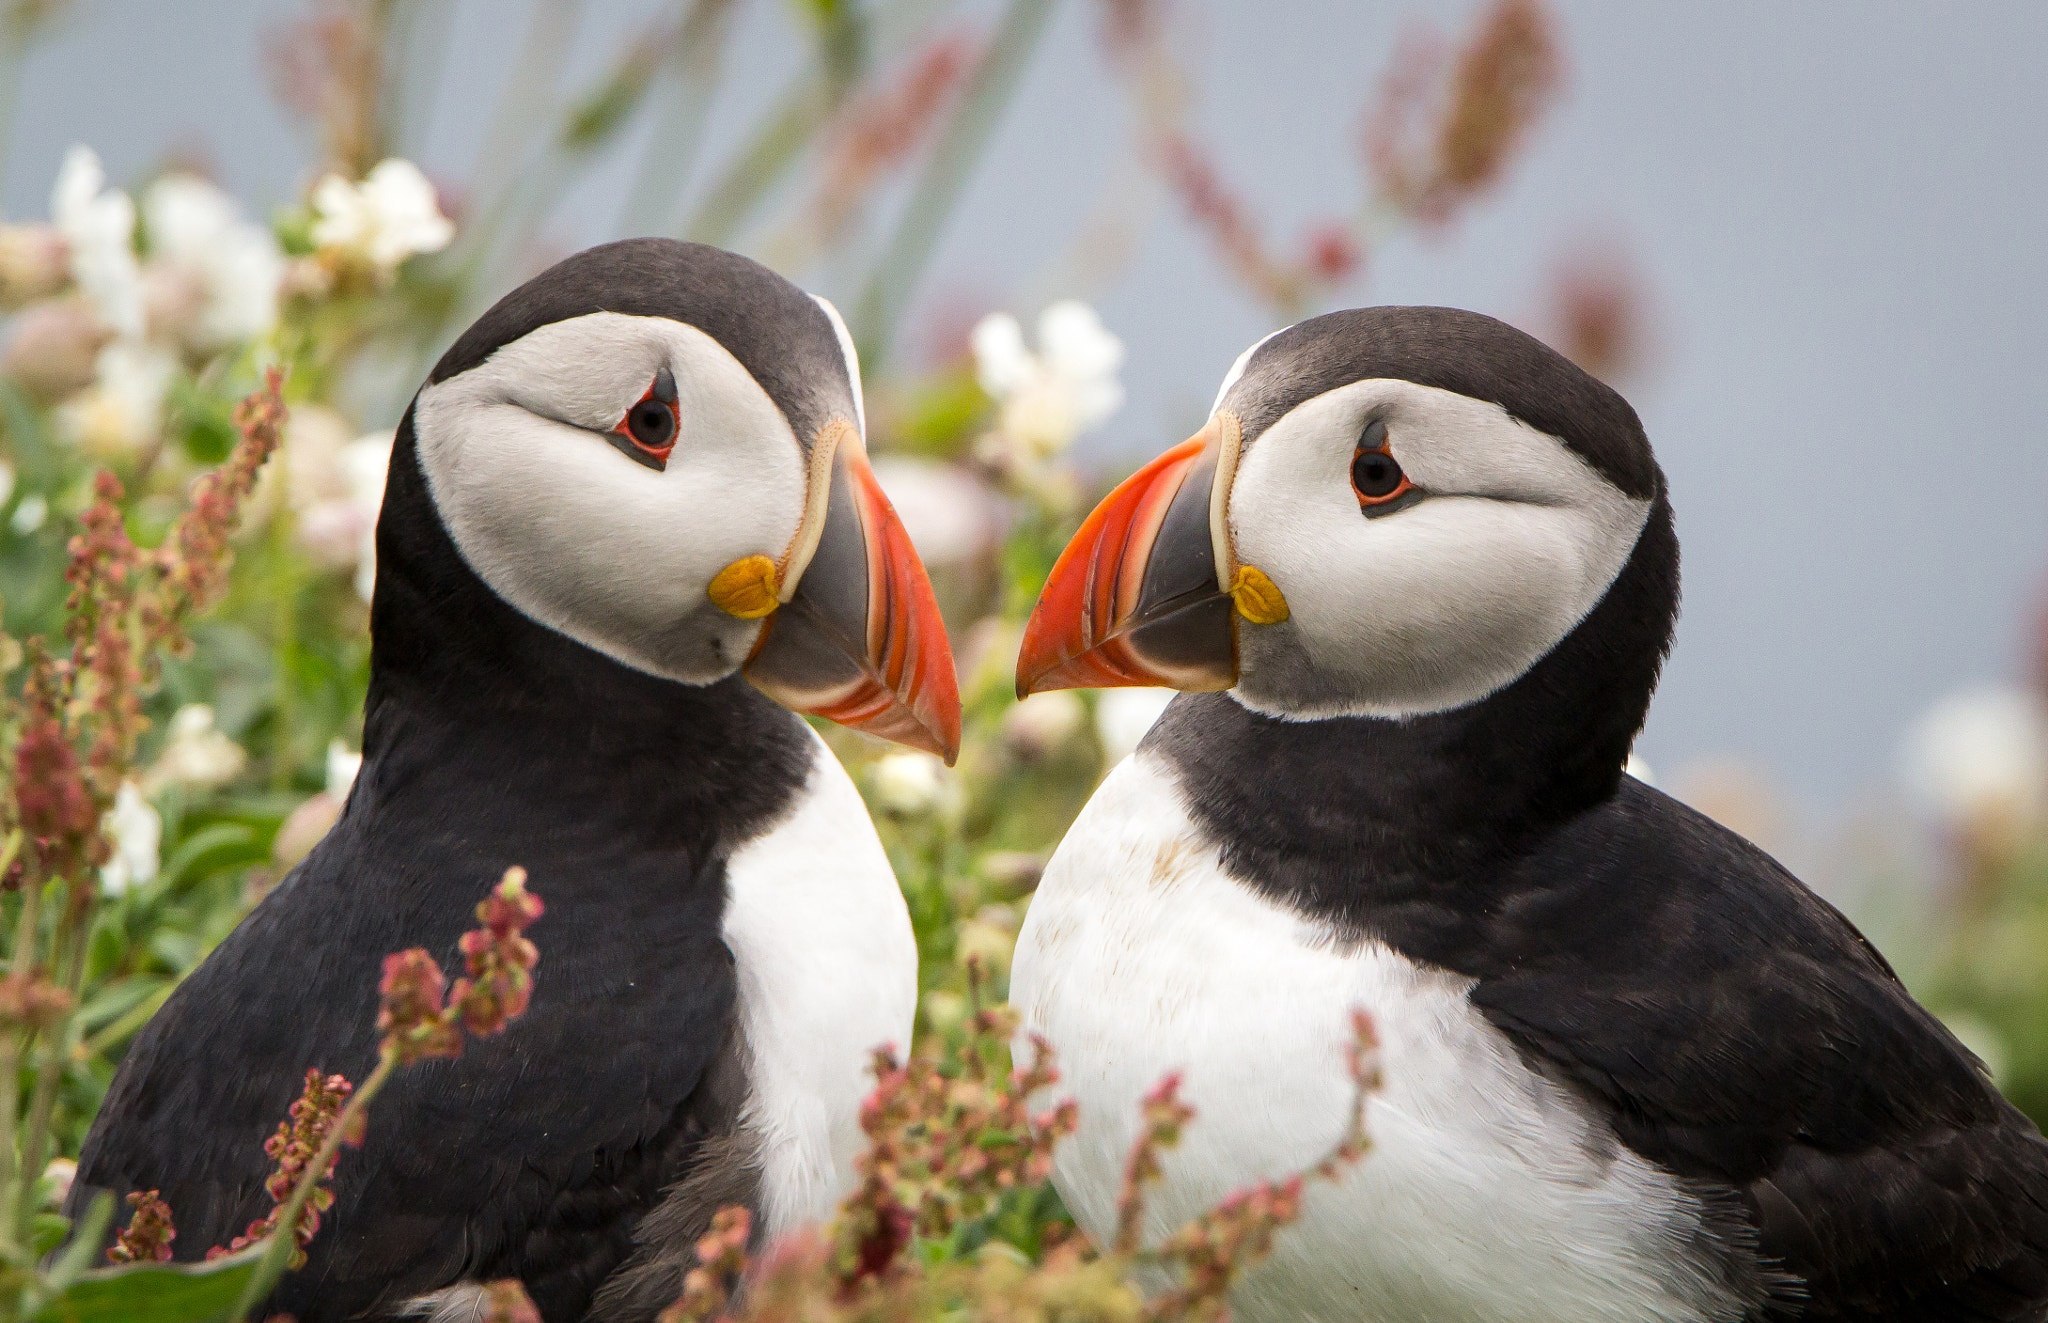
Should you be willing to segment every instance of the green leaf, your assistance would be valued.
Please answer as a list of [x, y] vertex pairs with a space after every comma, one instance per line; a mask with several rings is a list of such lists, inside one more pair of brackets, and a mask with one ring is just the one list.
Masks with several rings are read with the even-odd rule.
[[153, 934], [147, 943], [148, 951], [167, 968], [182, 970], [196, 964], [203, 951], [203, 943], [190, 933], [165, 930]]
[[202, 1264], [148, 1264], [96, 1270], [83, 1276], [30, 1316], [31, 1323], [216, 1323], [228, 1319], [241, 1293], [256, 1271], [261, 1247], [237, 1255]]
[[970, 370], [956, 369], [941, 373], [920, 384], [909, 397], [897, 422], [893, 441], [904, 450], [943, 459], [956, 458], [966, 454], [992, 404]]
[[267, 860], [268, 850], [251, 828], [242, 823], [214, 823], [197, 831], [180, 844], [163, 866], [161, 872], [168, 883], [180, 882], [189, 876], [202, 875], [244, 867]]
[[239, 437], [232, 420], [232, 404], [187, 378], [180, 377], [173, 385], [171, 399], [175, 412], [184, 423], [180, 438], [187, 454], [197, 463], [211, 466], [225, 459]]
[[71, 1225], [70, 1219], [60, 1214], [51, 1212], [38, 1212], [31, 1220], [30, 1244], [32, 1252], [39, 1258], [51, 1253], [61, 1246], [69, 1236]]
[[90, 1032], [120, 1017], [158, 992], [165, 981], [162, 977], [141, 976], [124, 978], [108, 983], [86, 1000], [79, 1012], [78, 1019], [83, 1030]]

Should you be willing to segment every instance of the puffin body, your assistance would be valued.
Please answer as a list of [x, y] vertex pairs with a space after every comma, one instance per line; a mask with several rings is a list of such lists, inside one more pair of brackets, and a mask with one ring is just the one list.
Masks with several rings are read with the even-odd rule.
[[849, 776], [792, 709], [822, 713], [949, 754], [959, 728], [951, 664], [928, 585], [862, 455], [859, 380], [835, 313], [763, 268], [712, 248], [640, 239], [574, 256], [508, 296], [449, 350], [399, 427], [380, 525], [364, 764], [337, 826], [184, 984], [128, 1052], [83, 1152], [74, 1207], [91, 1190], [160, 1189], [175, 1211], [181, 1259], [226, 1241], [266, 1209], [264, 1143], [311, 1067], [360, 1080], [376, 1059], [377, 964], [385, 952], [420, 944], [452, 964], [478, 895], [509, 865], [524, 865], [549, 908], [532, 935], [543, 954], [529, 1011], [505, 1033], [400, 1072], [373, 1106], [365, 1144], [344, 1156], [311, 1258], [269, 1305], [302, 1321], [470, 1315], [479, 1282], [519, 1277], [547, 1319], [648, 1319], [675, 1299], [712, 1211], [745, 1202], [768, 1235], [826, 1213], [851, 1179], [868, 1052], [909, 1041], [916, 994], [916, 944], [892, 871]]
[[1374, 1017], [1384, 1084], [1368, 1105], [1369, 1153], [1336, 1185], [1310, 1187], [1302, 1219], [1233, 1296], [1238, 1317], [1407, 1323], [2038, 1320], [2048, 1316], [2048, 1146], [1849, 923], [1756, 848], [1620, 770], [1653, 691], [1677, 607], [1677, 549], [1662, 477], [1627, 403], [1538, 343], [1490, 319], [1448, 309], [1377, 308], [1319, 317], [1271, 337], [1238, 361], [1202, 434], [1135, 475], [1093, 514], [1050, 578], [1020, 656], [1020, 689], [1149, 682], [1188, 690], [1098, 791], [1052, 859], [1022, 929], [1011, 985], [1025, 1031], [1049, 1040], [1081, 1109], [1082, 1131], [1056, 1158], [1058, 1187], [1085, 1228], [1108, 1230], [1142, 1093], [1175, 1070], [1196, 1113], [1150, 1213], [1159, 1235], [1247, 1183], [1314, 1165], [1343, 1134], [1352, 1089], [1343, 1065], [1354, 1007]]

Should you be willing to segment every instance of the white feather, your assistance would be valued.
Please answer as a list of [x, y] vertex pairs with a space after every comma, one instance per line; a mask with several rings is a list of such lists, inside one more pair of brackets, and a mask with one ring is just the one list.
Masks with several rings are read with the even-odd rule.
[[[1368, 379], [1347, 384], [1300, 404], [1252, 440], [1239, 460], [1227, 507], [1236, 562], [1259, 567], [1283, 590], [1291, 613], [1283, 624], [1240, 626], [1240, 700], [1268, 714], [1301, 718], [1340, 715], [1408, 716], [1469, 705], [1516, 679], [1559, 643], [1602, 597], [1628, 560], [1651, 506], [1620, 491], [1557, 439], [1516, 420], [1495, 404], [1402, 380]], [[1416, 504], [1372, 519], [1362, 514], [1349, 475], [1358, 438], [1375, 418], [1386, 423], [1390, 450], [1425, 497]]]
[[862, 380], [856, 347], [843, 318], [834, 304], [823, 296], [812, 294], [811, 298], [823, 309], [832, 325], [848, 378], [854, 402], [856, 427], [864, 441], [866, 436]]
[[1240, 354], [1226, 374], [1212, 403], [1211, 416], [1221, 407], [1226, 396], [1241, 377], [1255, 353], [1275, 336], [1292, 327], [1283, 327], [1269, 333]]
[[764, 1162], [761, 1212], [769, 1235], [826, 1215], [854, 1182], [853, 1161], [862, 1146], [857, 1109], [872, 1085], [868, 1063], [875, 1047], [909, 1048], [917, 994], [917, 950], [905, 902], [863, 802], [841, 763], [814, 733], [816, 758], [809, 782], [793, 811], [730, 858], [724, 937], [737, 963], [740, 1017], [749, 1058], [749, 1095], [741, 1124], [759, 1138]]
[[1149, 1207], [1148, 1235], [1158, 1237], [1255, 1179], [1285, 1176], [1317, 1162], [1341, 1134], [1351, 1094], [1344, 1058], [1353, 1007], [1372, 1014], [1381, 1040], [1384, 1084], [1369, 1106], [1370, 1153], [1337, 1187], [1311, 1187], [1302, 1219], [1232, 1297], [1240, 1320], [1377, 1320], [1386, 1323], [1695, 1323], [1741, 1318], [1742, 1309], [1708, 1265], [1689, 1260], [1701, 1238], [1701, 1205], [1671, 1178], [1624, 1147], [1575, 1094], [1526, 1066], [1510, 1044], [1469, 1006], [1469, 980], [1413, 962], [1375, 942], [1345, 941], [1231, 878], [1197, 831], [1166, 766], [1141, 753], [1113, 770], [1050, 862], [1022, 929], [1010, 986], [1025, 1028], [1049, 1039], [1082, 1115], [1080, 1133], [1057, 1152], [1056, 1183], [1081, 1225], [1099, 1237], [1112, 1228], [1124, 1157], [1137, 1132], [1140, 1096], [1174, 1070], [1197, 1114]]
[[[779, 558], [796, 535], [806, 496], [804, 453], [782, 411], [732, 354], [703, 331], [667, 318], [595, 313], [545, 325], [498, 350], [482, 364], [421, 391], [413, 416], [420, 457], [436, 507], [465, 560], [494, 591], [527, 616], [637, 669], [695, 684], [730, 675], [749, 653], [760, 624], [736, 620], [710, 604], [705, 591], [717, 571], [748, 554]], [[653, 471], [614, 449], [604, 438], [667, 365], [677, 383], [680, 430], [666, 470]]]

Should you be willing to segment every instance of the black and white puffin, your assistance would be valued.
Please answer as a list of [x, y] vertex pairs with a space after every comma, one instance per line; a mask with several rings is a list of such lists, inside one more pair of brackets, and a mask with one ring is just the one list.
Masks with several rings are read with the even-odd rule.
[[404, 1316], [472, 1317], [477, 1282], [519, 1277], [547, 1320], [647, 1319], [675, 1299], [711, 1210], [730, 1201], [752, 1206], [766, 1235], [825, 1213], [850, 1181], [869, 1051], [909, 1043], [916, 993], [916, 950], [904, 900], [852, 780], [794, 708], [951, 756], [961, 727], [953, 664], [928, 580], [865, 460], [861, 387], [849, 338], [832, 307], [749, 260], [705, 246], [642, 238], [581, 252], [510, 293], [461, 336], [433, 370], [398, 429], [380, 525], [363, 767], [336, 828], [183, 985], [128, 1052], [84, 1150], [75, 1192], [159, 1188], [175, 1210], [180, 1258], [225, 1242], [266, 1209], [264, 1143], [312, 1066], [361, 1079], [375, 1059], [378, 958], [420, 944], [450, 963], [478, 898], [508, 865], [525, 865], [548, 911], [532, 933], [542, 953], [530, 1010], [505, 1033], [399, 1073], [373, 1107], [366, 1143], [340, 1163], [333, 1211], [270, 1307], [308, 1322]]
[[2048, 1144], [1843, 917], [1739, 837], [1622, 772], [1666, 652], [1678, 602], [1678, 553], [1664, 481], [1635, 413], [1619, 395], [1525, 334], [1468, 311], [1388, 307], [1330, 313], [1274, 334], [1237, 361], [1202, 432], [1132, 477], [1093, 513], [1053, 571], [1021, 648], [1019, 690], [1151, 683], [1184, 689], [1134, 756], [1113, 769], [1053, 856], [1021, 932], [1011, 988], [1025, 1027], [1052, 1042], [1084, 1119], [1057, 1159], [1056, 1184], [1084, 1228], [1108, 1229], [1142, 1092], [1175, 1070], [1197, 1112], [1151, 1214], [1162, 1231], [1249, 1182], [1314, 1163], [1342, 1132], [1351, 1089], [1343, 1064], [1354, 1006], [1376, 1019], [1385, 1085], [1369, 1104], [1370, 1152], [1336, 1187], [1312, 1187], [1303, 1217], [1234, 1297], [1239, 1318], [1412, 1323], [1762, 1323], [1766, 1320], [2006, 1321], [2048, 1318]]

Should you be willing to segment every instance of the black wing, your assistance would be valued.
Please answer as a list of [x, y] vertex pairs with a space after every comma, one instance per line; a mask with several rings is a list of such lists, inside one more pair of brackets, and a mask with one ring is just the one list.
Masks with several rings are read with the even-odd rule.
[[1844, 917], [1746, 840], [1628, 778], [1614, 800], [1568, 823], [1505, 880], [1466, 949], [1440, 951], [1442, 962], [1480, 977], [1471, 1000], [1527, 1053], [1606, 1103], [1631, 1148], [1683, 1176], [1735, 1191], [1759, 1230], [1764, 1272], [1779, 1268], [1805, 1284], [1760, 1317], [1941, 1323], [2040, 1319], [2048, 1315], [2048, 1147], [2033, 1124], [1999, 1096], [1976, 1060], [1904, 990], [1886, 963]]
[[[403, 1069], [373, 1106], [365, 1145], [341, 1156], [334, 1205], [311, 1247], [308, 1266], [288, 1280], [271, 1305], [308, 1323], [374, 1315], [410, 1297], [462, 1280], [519, 1274], [548, 1318], [581, 1316], [598, 1284], [631, 1252], [633, 1222], [684, 1169], [705, 1137], [731, 1125], [732, 1091], [713, 1080], [733, 1026], [733, 960], [719, 938], [723, 869], [675, 854], [633, 858], [592, 839], [568, 843], [579, 862], [571, 878], [536, 866], [533, 884], [549, 908], [531, 932], [542, 953], [530, 1010], [501, 1036], [469, 1042], [461, 1058]], [[237, 928], [146, 1028], [126, 1056], [82, 1155], [75, 1205], [91, 1189], [159, 1188], [175, 1210], [178, 1258], [195, 1260], [266, 1212], [264, 1143], [299, 1092], [307, 1068], [341, 1072], [360, 1083], [375, 1061], [376, 986], [383, 953], [419, 944], [457, 968], [456, 942], [499, 867], [488, 844], [416, 831], [373, 833], [353, 811], [309, 859]]]

